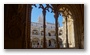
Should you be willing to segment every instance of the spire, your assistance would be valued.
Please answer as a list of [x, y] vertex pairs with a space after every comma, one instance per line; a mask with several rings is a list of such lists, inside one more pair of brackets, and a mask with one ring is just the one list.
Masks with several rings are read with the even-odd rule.
[[58, 27], [60, 27], [60, 24], [58, 20]]
[[43, 23], [43, 14], [41, 14], [38, 18], [38, 22]]

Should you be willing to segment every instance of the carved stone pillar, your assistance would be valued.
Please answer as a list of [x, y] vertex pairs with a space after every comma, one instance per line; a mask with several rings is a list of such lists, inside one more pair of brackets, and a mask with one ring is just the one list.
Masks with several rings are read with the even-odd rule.
[[58, 36], [58, 12], [55, 12], [54, 18], [55, 16], [55, 20], [56, 30], [55, 28], [56, 32], [56, 40], [57, 48], [61, 47], [60, 46], [59, 43], [58, 39], [59, 41]]
[[27, 43], [26, 41], [27, 45], [26, 44], [27, 48], [31, 48], [32, 47], [31, 44], [32, 46], [31, 41], [31, 13], [32, 9], [31, 5], [32, 7], [31, 3], [29, 6], [27, 3], [26, 8], [26, 39]]
[[43, 25], [44, 35], [44, 45], [43, 43], [44, 46], [42, 47], [46, 48], [47, 44], [46, 46], [46, 36], [45, 38], [46, 32], [46, 23], [45, 25], [46, 21], [46, 18], [45, 20], [46, 16], [46, 10], [44, 8], [42, 12], [43, 14], [43, 19], [44, 17], [43, 21]]
[[67, 19], [69, 17], [63, 16], [65, 17], [66, 25], [66, 48], [69, 48], [68, 37], [68, 30]]

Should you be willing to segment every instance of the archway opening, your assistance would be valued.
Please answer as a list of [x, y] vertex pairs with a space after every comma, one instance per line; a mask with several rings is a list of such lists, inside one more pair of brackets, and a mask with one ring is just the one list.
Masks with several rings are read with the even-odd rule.
[[[59, 33], [60, 35], [59, 36], [62, 40], [63, 48], [75, 48], [75, 43], [74, 30], [74, 23], [71, 11], [67, 8], [66, 7], [62, 7], [61, 9], [60, 7], [60, 12], [61, 18], [58, 19], [60, 20], [58, 20], [60, 25], [62, 26], [59, 28]], [[62, 23], [60, 23], [61, 20]]]
[[[40, 42], [44, 42], [42, 46], [41, 44], [42, 47], [44, 45], [45, 49], [46, 47], [47, 49], [50, 42], [47, 41], [52, 38], [56, 40], [54, 41], [58, 42], [53, 44], [56, 45], [54, 48], [58, 48], [59, 47], [55, 47], [59, 44], [60, 47], [61, 43], [62, 43], [62, 47], [59, 48], [67, 48], [67, 46], [70, 48], [74, 48], [75, 46], [74, 30], [74, 23], [73, 25], [74, 22], [73, 21], [72, 14], [69, 9], [65, 8], [67, 7], [62, 7], [58, 9], [60, 10], [59, 11], [55, 13], [59, 13], [60, 15], [53, 13], [47, 12], [46, 9], [45, 11], [43, 7], [41, 10], [39, 9], [38, 8], [33, 8], [32, 10], [32, 14], [31, 18], [32, 18], [31, 21], [32, 19], [31, 24], [31, 30], [34, 29], [40, 30], [38, 31], [33, 30], [35, 31], [33, 32], [34, 31], [30, 31], [33, 33], [37, 33], [37, 36], [35, 37], [39, 37], [40, 41]], [[38, 19], [32, 17], [37, 16], [35, 14], [35, 13], [39, 13], [40, 16], [39, 15]], [[56, 23], [56, 20], [55, 15], [58, 15], [58, 22]], [[41, 6], [46, 7], [46, 5], [44, 4]], [[36, 4], [37, 7], [39, 7], [39, 4]], [[59, 27], [57, 28], [56, 28], [56, 24], [57, 26]], [[33, 36], [31, 33], [31, 38]], [[38, 22], [34, 21], [37, 20], [38, 20]], [[40, 40], [43, 39], [43, 41]], [[50, 8], [49, 10], [51, 11]], [[40, 14], [41, 11], [41, 16]], [[35, 10], [37, 9], [37, 11]], [[58, 30], [58, 34], [57, 32]], [[61, 40], [62, 42], [60, 42]], [[39, 10], [39, 12], [38, 11]], [[58, 23], [58, 25], [57, 24]]]
[[[51, 42], [53, 41], [49, 40], [53, 38], [55, 40], [56, 40], [55, 31], [55, 22], [54, 13], [50, 12], [53, 10], [50, 8], [48, 8], [49, 12], [47, 10], [46, 13], [46, 38], [47, 48], [56, 48], [55, 45], [56, 44]], [[50, 6], [51, 6], [51, 5], [50, 4]]]
[[32, 4], [32, 8], [31, 17], [31, 32], [30, 30], [31, 34], [30, 39], [32, 40], [34, 38], [38, 38], [38, 41], [33, 40], [35, 41], [31, 42], [33, 41], [30, 42], [35, 44], [36, 45], [30, 44], [32, 45], [31, 48], [43, 48], [43, 43], [42, 45], [43, 40], [42, 40], [44, 36], [42, 35], [44, 34], [42, 30], [43, 30], [43, 18], [42, 9], [37, 8], [39, 7], [39, 4]]

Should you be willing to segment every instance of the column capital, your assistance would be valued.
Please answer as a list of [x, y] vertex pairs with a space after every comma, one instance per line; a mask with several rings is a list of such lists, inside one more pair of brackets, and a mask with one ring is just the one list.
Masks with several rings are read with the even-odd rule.
[[59, 15], [58, 12], [55, 12], [54, 15], [55, 19], [58, 19]]

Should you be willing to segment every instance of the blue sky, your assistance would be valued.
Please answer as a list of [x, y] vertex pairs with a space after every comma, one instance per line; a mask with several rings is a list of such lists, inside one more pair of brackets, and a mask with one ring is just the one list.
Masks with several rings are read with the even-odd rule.
[[[31, 17], [31, 22], [37, 22], [39, 16], [42, 15], [42, 9], [41, 8], [37, 8], [40, 6], [37, 4], [37, 7], [35, 7], [33, 6]], [[53, 13], [46, 11], [46, 22], [55, 23], [54, 13]], [[62, 25], [63, 17], [59, 15], [59, 16], [58, 20], [60, 27], [64, 25]], [[44, 6], [45, 8], [45, 4], [43, 4]], [[52, 10], [50, 9], [49, 9], [50, 11]]]

